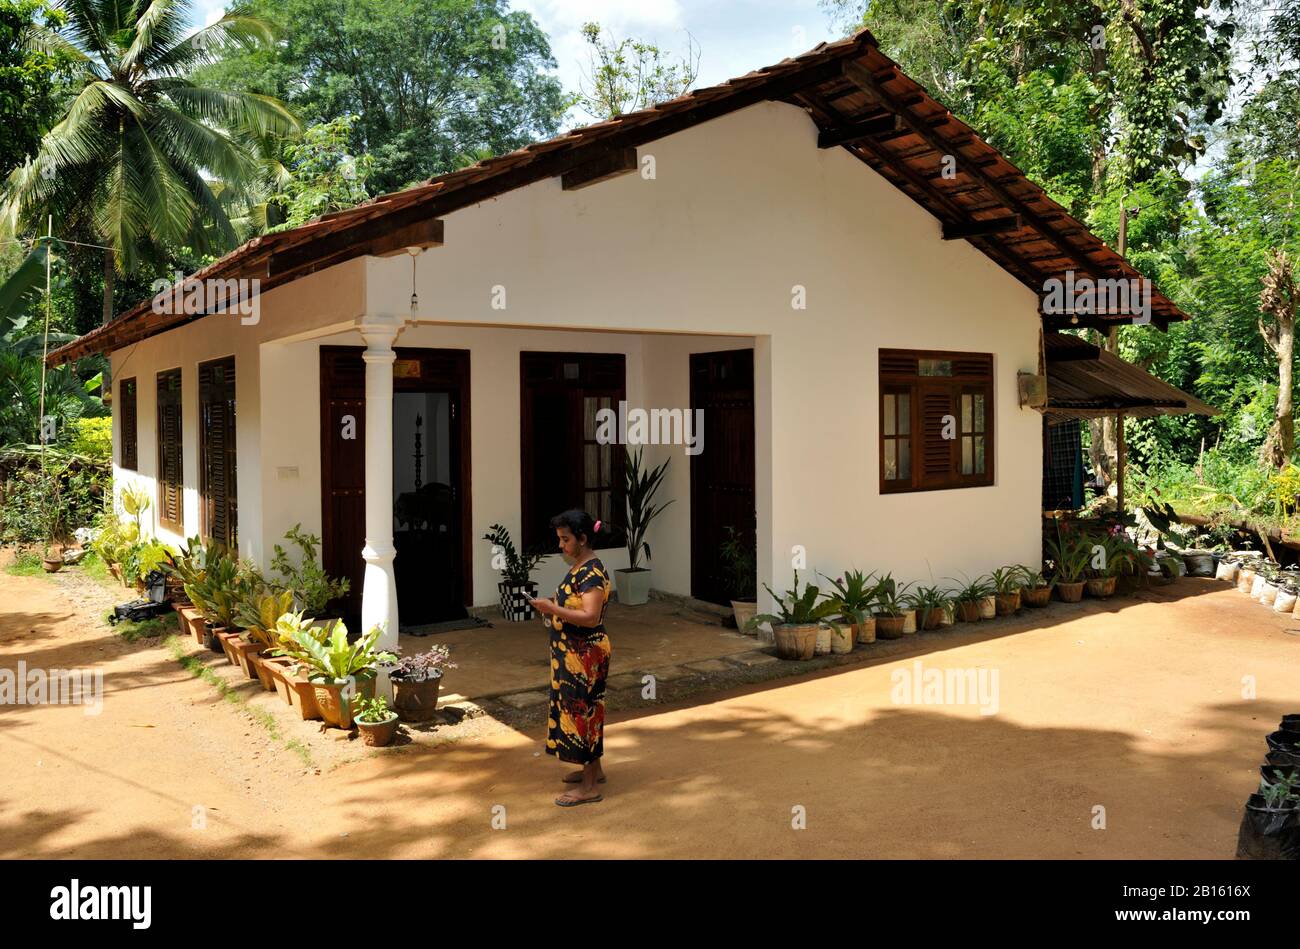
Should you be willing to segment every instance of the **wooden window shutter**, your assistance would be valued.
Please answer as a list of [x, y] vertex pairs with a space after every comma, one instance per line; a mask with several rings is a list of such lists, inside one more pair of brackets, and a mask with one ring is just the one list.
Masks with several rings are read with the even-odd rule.
[[183, 479], [181, 369], [160, 372], [157, 377], [157, 454], [158, 508], [161, 525], [183, 535]]
[[119, 389], [120, 417], [121, 422], [120, 431], [121, 442], [119, 463], [121, 468], [133, 471], [138, 471], [137, 408], [137, 380], [133, 377], [121, 381]]
[[200, 410], [200, 461], [201, 529], [204, 536], [233, 548], [237, 548], [237, 471], [235, 451], [236, 435], [235, 363], [232, 356], [225, 359], [199, 364], [198, 371]]
[[[991, 354], [880, 349], [879, 378], [881, 404], [880, 461], [880, 486], [883, 493], [981, 486], [993, 484], [993, 358]], [[905, 395], [910, 397], [912, 439], [910, 443], [900, 437], [904, 423], [896, 417]], [[910, 477], [900, 454], [910, 449]], [[896, 410], [892, 423], [887, 417], [891, 406]]]

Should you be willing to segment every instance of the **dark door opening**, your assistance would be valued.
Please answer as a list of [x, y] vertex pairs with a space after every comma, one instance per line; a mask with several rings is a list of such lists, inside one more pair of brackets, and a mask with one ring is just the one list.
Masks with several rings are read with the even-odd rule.
[[[469, 353], [461, 350], [399, 349], [394, 367], [393, 426], [393, 535], [396, 552], [394, 567], [400, 620], [404, 627], [464, 618], [472, 598], [471, 578], [469, 468]], [[323, 563], [330, 574], [348, 576], [352, 585], [343, 612], [359, 621], [364, 562], [360, 555], [365, 541], [364, 368], [360, 348], [322, 347], [322, 445]], [[354, 428], [349, 432], [346, 416], [350, 416]]]
[[692, 596], [709, 602], [727, 604], [734, 594], [720, 552], [731, 527], [752, 548], [756, 541], [754, 391], [753, 356], [752, 349], [690, 355], [691, 409], [703, 409], [703, 452], [691, 457], [691, 570]]

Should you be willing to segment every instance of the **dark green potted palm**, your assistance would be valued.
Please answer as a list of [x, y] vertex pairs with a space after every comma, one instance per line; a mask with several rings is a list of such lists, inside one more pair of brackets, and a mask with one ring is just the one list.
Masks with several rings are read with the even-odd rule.
[[531, 620], [534, 615], [531, 600], [537, 598], [537, 587], [531, 576], [537, 565], [550, 554], [539, 550], [521, 554], [517, 550], [506, 527], [500, 524], [493, 524], [483, 538], [493, 544], [494, 562], [498, 553], [502, 558], [502, 579], [498, 585], [501, 612], [506, 621], [521, 622]]
[[737, 628], [743, 631], [757, 611], [756, 594], [756, 554], [754, 546], [746, 535], [736, 531], [734, 527], [727, 525], [725, 529], [729, 537], [719, 546], [720, 559], [726, 575], [728, 591]]
[[624, 468], [627, 520], [624, 528], [629, 559], [629, 568], [614, 571], [619, 602], [626, 605], [640, 605], [648, 601], [651, 584], [651, 570], [640, 566], [640, 558], [643, 551], [648, 562], [651, 558], [651, 549], [645, 537], [651, 523], [672, 501], [656, 506], [653, 499], [663, 481], [668, 465], [667, 460], [654, 469], [642, 470], [642, 449], [638, 448], [635, 452], [626, 450]]

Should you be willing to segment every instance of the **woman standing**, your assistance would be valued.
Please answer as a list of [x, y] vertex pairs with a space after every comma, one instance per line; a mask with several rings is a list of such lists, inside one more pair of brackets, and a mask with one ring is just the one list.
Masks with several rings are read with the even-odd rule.
[[597, 786], [606, 780], [601, 764], [603, 749], [604, 698], [611, 648], [602, 623], [611, 586], [607, 571], [593, 550], [592, 542], [603, 526], [584, 511], [570, 510], [554, 517], [549, 524], [556, 531], [559, 549], [565, 559], [573, 565], [559, 585], [555, 599], [532, 599], [532, 606], [546, 618], [550, 629], [551, 681], [546, 751], [560, 760], [581, 765], [581, 770], [567, 774], [562, 781], [578, 785], [555, 799], [555, 804], [566, 807], [603, 800]]

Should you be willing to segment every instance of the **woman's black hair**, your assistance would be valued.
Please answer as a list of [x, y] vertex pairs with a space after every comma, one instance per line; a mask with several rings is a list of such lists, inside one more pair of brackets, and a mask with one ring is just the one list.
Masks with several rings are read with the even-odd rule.
[[597, 535], [608, 532], [609, 528], [601, 522], [595, 520], [585, 511], [577, 509], [572, 509], [563, 512], [551, 518], [549, 524], [552, 529], [567, 528], [575, 538], [586, 538], [589, 545]]

